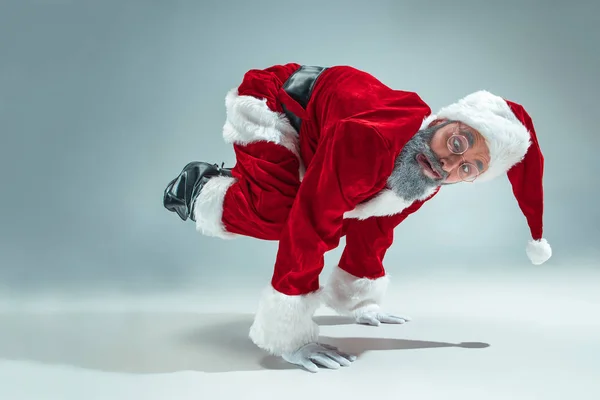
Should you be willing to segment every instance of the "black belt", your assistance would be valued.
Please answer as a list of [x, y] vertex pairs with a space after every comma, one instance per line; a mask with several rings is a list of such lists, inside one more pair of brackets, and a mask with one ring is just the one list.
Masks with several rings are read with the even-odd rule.
[[[316, 80], [327, 67], [311, 66], [307, 66], [303, 65], [290, 76], [283, 85], [283, 90], [305, 110], [310, 99]], [[303, 120], [292, 112], [283, 104], [282, 106], [285, 114], [296, 131], [300, 133], [301, 121]]]

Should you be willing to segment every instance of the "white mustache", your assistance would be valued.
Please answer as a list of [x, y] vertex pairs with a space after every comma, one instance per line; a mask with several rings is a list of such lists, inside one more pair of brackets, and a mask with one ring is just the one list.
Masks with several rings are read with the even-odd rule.
[[431, 149], [429, 145], [424, 145], [425, 149], [424, 149], [423, 153], [427, 158], [431, 165], [433, 169], [435, 169], [437, 173], [439, 173], [442, 179], [440, 180], [446, 180], [449, 174], [442, 168], [441, 164], [435, 154]]

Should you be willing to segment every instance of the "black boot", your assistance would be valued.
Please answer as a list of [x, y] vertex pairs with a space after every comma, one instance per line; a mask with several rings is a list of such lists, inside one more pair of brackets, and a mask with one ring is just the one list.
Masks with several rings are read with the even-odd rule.
[[232, 176], [231, 169], [220, 167], [216, 164], [212, 164], [204, 162], [191, 162], [186, 165], [178, 176], [169, 183], [164, 192], [163, 200], [163, 204], [166, 209], [177, 214], [184, 221], [189, 218], [194, 221], [193, 208], [195, 200], [205, 184], [211, 178], [217, 176]]

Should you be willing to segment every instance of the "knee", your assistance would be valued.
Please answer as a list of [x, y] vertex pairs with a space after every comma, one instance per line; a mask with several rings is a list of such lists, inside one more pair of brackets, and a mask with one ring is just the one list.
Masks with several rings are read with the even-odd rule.
[[291, 203], [289, 206], [284, 205], [272, 206], [265, 204], [258, 207], [256, 211], [262, 223], [262, 228], [264, 232], [265, 236], [269, 237], [269, 240], [279, 240], [286, 225], [291, 207]]

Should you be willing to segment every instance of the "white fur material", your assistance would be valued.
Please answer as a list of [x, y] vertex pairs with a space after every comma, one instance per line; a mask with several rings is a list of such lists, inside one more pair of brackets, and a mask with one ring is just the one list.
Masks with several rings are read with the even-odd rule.
[[526, 250], [527, 255], [531, 262], [535, 265], [540, 265], [547, 261], [552, 255], [552, 250], [549, 244], [546, 239], [543, 238], [539, 240], [530, 240], [527, 245]]
[[249, 332], [250, 339], [260, 348], [273, 355], [277, 356], [294, 351], [306, 344], [317, 341], [319, 336], [319, 328], [312, 318], [321, 301], [321, 290], [304, 295], [290, 296], [277, 291], [270, 285], [263, 292], [254, 321]]
[[[400, 213], [406, 208], [410, 206], [413, 203], [405, 200], [389, 189], [382, 189], [376, 196], [369, 200], [356, 206], [354, 209], [345, 213], [343, 217], [348, 219], [355, 218], [361, 220], [367, 219], [374, 216], [388, 216]], [[419, 198], [424, 199], [430, 196], [437, 188], [432, 188]]]
[[342, 315], [349, 315], [355, 318], [366, 311], [378, 310], [388, 287], [390, 278], [386, 275], [377, 279], [359, 278], [352, 275], [336, 266], [330, 277], [327, 285], [324, 290], [324, 301], [326, 305]]
[[483, 182], [488, 181], [505, 173], [514, 165], [521, 161], [525, 155], [531, 142], [531, 137], [529, 131], [516, 117], [504, 99], [487, 91], [482, 90], [470, 94], [455, 103], [442, 108], [437, 114], [428, 116], [423, 122], [423, 126], [427, 126], [431, 122], [438, 118], [445, 118], [453, 120], [458, 120], [470, 126], [480, 132], [485, 139], [490, 151], [491, 159], [488, 170], [481, 174], [475, 182]]
[[226, 119], [223, 129], [223, 136], [226, 143], [245, 145], [253, 142], [262, 141], [271, 142], [285, 147], [297, 157], [300, 164], [299, 175], [301, 181], [305, 173], [305, 166], [299, 150], [299, 135], [291, 125], [285, 114], [272, 111], [268, 106], [266, 99], [261, 99], [251, 96], [240, 96], [236, 87], [228, 92], [225, 99], [226, 111]]
[[209, 179], [200, 192], [193, 206], [194, 217], [196, 221], [196, 230], [205, 235], [217, 237], [224, 239], [230, 239], [236, 237], [234, 234], [227, 232], [222, 222], [223, 208], [223, 204], [225, 195], [230, 186], [236, 181], [234, 177], [216, 176]]
[[412, 203], [404, 200], [399, 197], [392, 191], [388, 189], [383, 189], [377, 196], [366, 202], [359, 204], [352, 210], [345, 213], [343, 218], [355, 218], [360, 220], [369, 218], [373, 216], [385, 216], [399, 213]]

